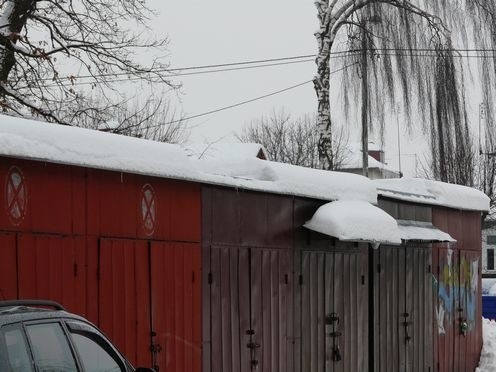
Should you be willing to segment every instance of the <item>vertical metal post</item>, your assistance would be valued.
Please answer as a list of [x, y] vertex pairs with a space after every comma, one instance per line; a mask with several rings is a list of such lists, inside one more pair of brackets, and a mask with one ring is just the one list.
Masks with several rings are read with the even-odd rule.
[[400, 178], [402, 178], [401, 163], [401, 154], [400, 137], [400, 128], [399, 119], [397, 122], [397, 131], [398, 149], [398, 154], [399, 170], [399, 174]]
[[367, 41], [367, 37], [365, 28], [366, 24], [366, 21], [362, 21], [362, 59], [361, 64], [362, 86], [362, 110], [361, 114], [362, 128], [362, 168], [363, 176], [368, 177], [368, 77], [367, 73], [368, 68], [367, 49], [368, 44]]

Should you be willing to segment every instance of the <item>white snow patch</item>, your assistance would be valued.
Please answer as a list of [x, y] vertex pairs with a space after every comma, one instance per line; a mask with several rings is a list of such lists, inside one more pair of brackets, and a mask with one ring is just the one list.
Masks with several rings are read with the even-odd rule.
[[479, 366], [475, 372], [492, 372], [496, 371], [496, 323], [495, 321], [483, 318], [482, 325], [483, 323], [483, 339], [484, 341], [480, 359]]
[[482, 295], [495, 295], [496, 293], [496, 279], [492, 278], [482, 278], [482, 288], [481, 286]]
[[390, 198], [418, 203], [423, 203], [433, 205], [439, 205], [457, 209], [479, 211], [489, 211], [489, 198], [482, 192], [473, 188], [460, 185], [416, 178], [402, 178], [400, 179], [390, 179], [374, 180], [373, 182], [376, 186], [379, 194]]
[[449, 234], [438, 229], [428, 222], [415, 221], [405, 220], [399, 220], [397, 221], [400, 232], [401, 239], [406, 241], [411, 240], [421, 241], [440, 242], [455, 242], [456, 240], [452, 238]]
[[364, 241], [383, 244], [401, 244], [401, 238], [397, 223], [394, 218], [382, 210], [364, 201], [336, 201], [321, 206], [304, 226], [309, 229], [331, 236], [335, 237], [343, 241]]

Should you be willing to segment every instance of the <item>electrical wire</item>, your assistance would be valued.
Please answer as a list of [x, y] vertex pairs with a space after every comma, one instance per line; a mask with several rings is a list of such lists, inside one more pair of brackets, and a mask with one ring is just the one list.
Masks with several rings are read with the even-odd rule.
[[[204, 116], [223, 111], [253, 102], [297, 88], [307, 84], [314, 81], [312, 79], [301, 83], [270, 93], [257, 97], [234, 104], [226, 106], [198, 114], [164, 123], [157, 124], [149, 127], [151, 128], [173, 124], [179, 122], [188, 120]], [[358, 62], [351, 64], [330, 72], [330, 74], [334, 74], [340, 72], [353, 66]]]
[[[142, 76], [163, 73], [167, 73], [167, 78], [171, 78], [179, 76], [187, 76], [214, 73], [243, 70], [303, 63], [314, 61], [316, 54], [308, 54], [295, 56], [267, 59], [253, 60], [218, 64], [204, 65], [175, 68], [171, 68], [153, 69], [149, 71], [134, 72], [135, 77], [119, 79], [109, 79], [108, 82], [118, 82], [142, 80], [138, 75]], [[376, 55], [394, 55], [418, 57], [435, 57], [439, 51], [431, 48], [378, 48], [369, 50]], [[477, 48], [473, 49], [452, 49], [451, 51], [456, 53], [452, 57], [461, 58], [479, 58], [483, 59], [492, 58], [496, 58], [496, 49], [488, 49]], [[76, 75], [64, 77], [60, 77], [59, 80], [73, 80], [68, 85], [90, 85], [95, 82], [73, 82], [74, 79], [89, 79], [128, 76], [130, 72], [118, 72], [116, 73], [85, 75]], [[330, 59], [342, 58], [348, 55], [362, 53], [362, 49], [354, 49], [350, 50], [330, 52]], [[173, 73], [176, 71], [190, 71], [193, 70], [204, 70], [206, 71], [189, 72], [181, 73], [183, 72]], [[49, 81], [54, 80], [51, 78], [45, 78], [38, 81]], [[475, 54], [461, 54], [459, 53], [477, 53]], [[58, 84], [53, 84], [49, 87], [56, 86]], [[226, 67], [228, 68], [217, 69], [221, 67]], [[244, 66], [242, 67], [233, 67], [235, 66]]]

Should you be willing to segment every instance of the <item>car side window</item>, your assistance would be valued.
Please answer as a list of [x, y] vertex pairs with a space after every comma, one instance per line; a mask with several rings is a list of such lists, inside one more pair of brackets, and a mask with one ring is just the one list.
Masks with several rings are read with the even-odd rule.
[[85, 372], [119, 372], [123, 371], [117, 362], [104, 348], [103, 339], [99, 339], [99, 336], [90, 334], [71, 332], [71, 337], [76, 350]]
[[76, 363], [67, 339], [61, 326], [59, 323], [44, 323], [42, 324], [35, 324], [27, 325], [26, 329], [32, 350], [33, 356], [39, 372], [77, 372], [77, 368]]
[[33, 372], [31, 361], [28, 350], [26, 341], [23, 335], [22, 329], [17, 327], [17, 328], [6, 329], [3, 333], [3, 339], [7, 354], [8, 362], [7, 360], [8, 366], [12, 372]]

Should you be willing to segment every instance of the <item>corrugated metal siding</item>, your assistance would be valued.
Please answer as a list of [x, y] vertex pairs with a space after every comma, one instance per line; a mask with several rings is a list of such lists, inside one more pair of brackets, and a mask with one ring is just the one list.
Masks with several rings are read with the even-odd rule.
[[375, 272], [374, 285], [374, 342], [375, 346], [374, 371], [433, 371], [432, 332], [433, 325], [432, 318], [432, 285], [430, 248], [407, 245], [409, 246], [392, 247], [382, 246], [374, 254], [374, 268]]
[[151, 294], [152, 320], [153, 344], [158, 347], [153, 365], [160, 366], [160, 371], [169, 372], [183, 371], [199, 372], [201, 367], [201, 314], [200, 291], [201, 270], [200, 263], [200, 248], [198, 244], [151, 242]]
[[[481, 252], [480, 213], [476, 212], [458, 211], [445, 208], [433, 208], [433, 225], [447, 232], [458, 241], [450, 246], [438, 244], [433, 249], [434, 255], [438, 255], [437, 268], [437, 307], [436, 318], [438, 326], [435, 338], [434, 350], [437, 350], [437, 355], [440, 371], [473, 371], [477, 366], [482, 345], [481, 272]], [[468, 320], [469, 326], [467, 334], [463, 335], [460, 329], [460, 325], [462, 320]]]
[[[302, 279], [301, 302], [301, 371], [366, 371], [368, 367], [368, 330], [368, 257], [365, 247], [361, 250], [353, 249], [353, 244], [338, 243], [339, 248], [334, 250], [330, 247], [324, 251], [302, 251], [301, 267]], [[337, 360], [337, 348], [342, 359]], [[331, 320], [333, 314], [337, 319]]]
[[17, 259], [16, 238], [16, 234], [0, 234], [0, 299], [6, 300], [18, 298], [17, 287]]
[[293, 371], [293, 285], [294, 281], [292, 244], [293, 198], [210, 187], [205, 187], [202, 194], [203, 212], [203, 266], [209, 268], [210, 278], [206, 274], [203, 290], [203, 328], [204, 348], [203, 371], [250, 371], [254, 369], [266, 372]]
[[150, 341], [150, 300], [148, 243], [143, 241], [108, 239], [101, 239], [99, 255], [99, 326], [112, 340], [134, 365], [145, 366], [151, 366]]
[[70, 311], [87, 316], [87, 304], [86, 295], [87, 291], [86, 254], [86, 242], [84, 238], [23, 234], [19, 234], [17, 251], [19, 264], [18, 269], [18, 278], [19, 298], [37, 298], [54, 300], [63, 304]]

